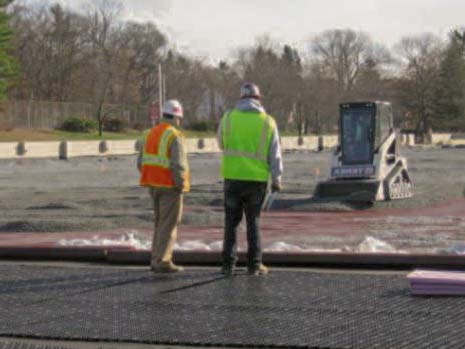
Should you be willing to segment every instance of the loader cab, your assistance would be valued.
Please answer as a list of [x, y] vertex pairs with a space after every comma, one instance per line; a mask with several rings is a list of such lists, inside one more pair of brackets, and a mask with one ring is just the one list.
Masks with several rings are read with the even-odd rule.
[[365, 165], [372, 164], [374, 155], [379, 147], [387, 138], [393, 130], [392, 121], [392, 111], [390, 103], [380, 102], [369, 102], [367, 103], [346, 103], [340, 105], [340, 131], [341, 161], [343, 166], [352, 165]]

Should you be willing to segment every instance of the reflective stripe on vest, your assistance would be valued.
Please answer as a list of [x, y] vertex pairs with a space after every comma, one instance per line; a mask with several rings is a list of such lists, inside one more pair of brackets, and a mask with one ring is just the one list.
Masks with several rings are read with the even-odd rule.
[[170, 167], [170, 163], [169, 159], [155, 155], [151, 155], [144, 153], [143, 156], [142, 161], [142, 165], [146, 165], [159, 166], [164, 168], [168, 168]]

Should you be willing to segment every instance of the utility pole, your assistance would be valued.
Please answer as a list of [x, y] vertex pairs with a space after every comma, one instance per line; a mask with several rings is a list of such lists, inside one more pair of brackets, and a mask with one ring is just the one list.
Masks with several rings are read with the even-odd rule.
[[166, 76], [167, 75], [163, 74], [163, 101], [166, 101], [167, 89], [166, 80]]
[[160, 119], [162, 117], [163, 103], [163, 82], [162, 69], [161, 64], [158, 64], [158, 75], [159, 97], [159, 115]]

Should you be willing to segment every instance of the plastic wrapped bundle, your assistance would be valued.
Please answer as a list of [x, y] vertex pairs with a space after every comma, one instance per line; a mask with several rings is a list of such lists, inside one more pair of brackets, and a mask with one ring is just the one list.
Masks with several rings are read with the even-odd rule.
[[417, 295], [457, 295], [455, 296], [465, 295], [465, 272], [453, 271], [415, 270], [407, 276], [412, 294]]

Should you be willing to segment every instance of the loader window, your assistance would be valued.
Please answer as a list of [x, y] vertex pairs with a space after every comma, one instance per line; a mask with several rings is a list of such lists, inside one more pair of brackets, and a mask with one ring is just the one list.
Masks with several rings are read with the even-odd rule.
[[370, 108], [351, 108], [342, 110], [341, 129], [342, 161], [344, 165], [364, 164], [368, 164], [372, 162], [373, 154], [373, 116], [374, 110]]

